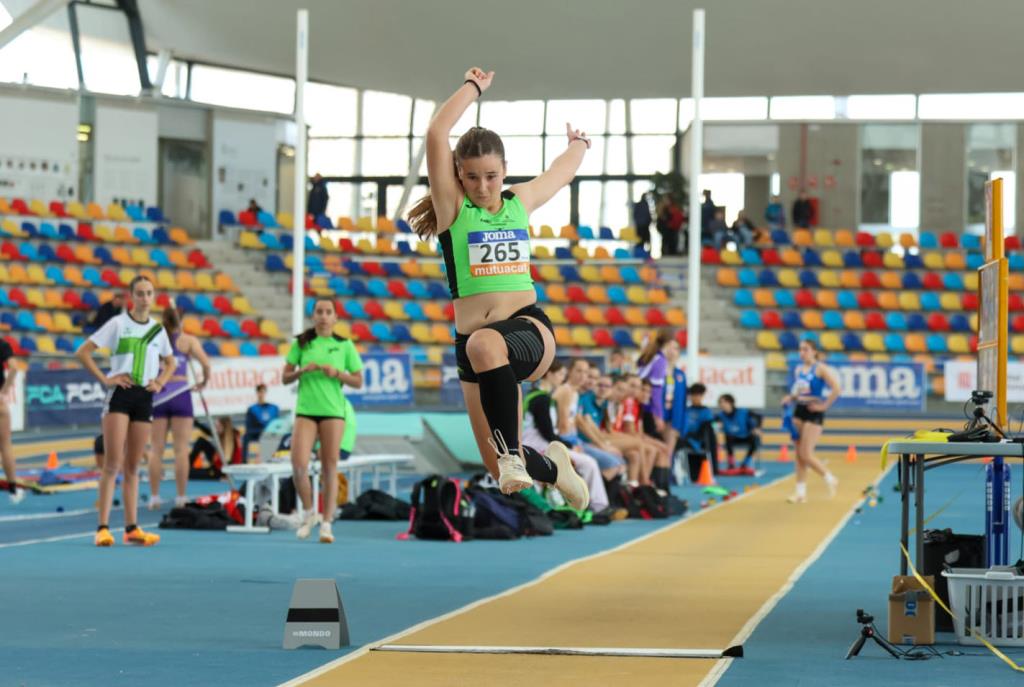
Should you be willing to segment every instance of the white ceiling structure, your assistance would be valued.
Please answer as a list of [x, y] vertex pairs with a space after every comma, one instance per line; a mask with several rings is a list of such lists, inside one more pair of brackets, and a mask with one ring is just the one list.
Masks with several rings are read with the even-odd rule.
[[[658, 97], [689, 96], [691, 9], [703, 5], [707, 11], [706, 96], [993, 92], [1024, 91], [1019, 69], [1024, 53], [1020, 30], [1024, 15], [1024, 0], [710, 0], [258, 0], [139, 0], [150, 51], [167, 48], [175, 58], [288, 75], [294, 75], [295, 11], [302, 6], [310, 10], [310, 79], [436, 99], [450, 92], [468, 66], [476, 65], [497, 71], [494, 99]], [[84, 32], [126, 38], [121, 15], [79, 6]], [[4, 4], [14, 16], [32, 4], [31, 0], [4, 0]], [[67, 28], [65, 11], [45, 23]]]

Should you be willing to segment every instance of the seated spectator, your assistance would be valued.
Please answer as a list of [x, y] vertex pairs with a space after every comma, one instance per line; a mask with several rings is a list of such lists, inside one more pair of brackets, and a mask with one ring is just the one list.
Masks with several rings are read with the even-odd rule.
[[267, 403], [266, 398], [267, 389], [264, 384], [260, 384], [256, 387], [257, 399], [256, 404], [250, 406], [247, 410], [245, 418], [245, 433], [242, 440], [241, 453], [244, 462], [248, 462], [249, 452], [249, 444], [254, 441], [258, 441], [269, 423], [279, 416], [279, 409], [275, 404]]
[[731, 235], [729, 228], [724, 219], [724, 209], [717, 208], [707, 230], [707, 237], [702, 239], [703, 245], [713, 245], [720, 248], [726, 244], [727, 240]]
[[616, 347], [609, 353], [608, 366], [609, 374], [613, 376], [627, 374], [633, 371], [633, 367], [622, 348]]
[[766, 208], [765, 213], [765, 220], [770, 230], [782, 229], [786, 229], [786, 219], [784, 207], [778, 195], [773, 195], [770, 202]]
[[203, 434], [195, 442], [189, 457], [191, 467], [190, 478], [208, 478], [218, 479], [223, 475], [222, 470], [225, 464], [238, 464], [242, 462], [240, 434], [233, 426], [232, 418], [223, 415], [215, 420], [216, 427], [221, 447], [229, 460], [225, 463], [223, 457], [212, 440], [213, 435], [209, 427], [203, 423], [196, 421], [194, 426]]
[[716, 457], [717, 442], [713, 427], [714, 416], [712, 410], [703, 405], [706, 388], [704, 384], [698, 382], [690, 386], [687, 392], [689, 404], [686, 410], [686, 431], [683, 441], [689, 464], [689, 473], [692, 481], [696, 481], [700, 473], [701, 464], [705, 459], [709, 461], [715, 475], [719, 473]]
[[555, 361], [544, 376], [535, 384], [535, 388], [524, 396], [524, 411], [522, 435], [523, 444], [543, 454], [547, 451], [550, 444], [557, 441], [564, 443], [570, 448], [570, 454], [574, 467], [587, 484], [590, 494], [590, 509], [596, 513], [606, 510], [609, 506], [608, 496], [601, 476], [601, 472], [595, 459], [577, 450], [555, 431], [555, 423], [556, 411], [552, 404], [552, 392], [563, 384], [568, 371], [561, 362]]
[[641, 467], [644, 463], [645, 448], [642, 444], [640, 437], [611, 431], [608, 416], [613, 383], [610, 376], [601, 374], [594, 366], [588, 370], [587, 380], [580, 397], [579, 411], [576, 416], [577, 429], [586, 449], [593, 446], [615, 455], [621, 455], [626, 463], [626, 478], [629, 483], [638, 484]]
[[568, 373], [563, 381], [552, 393], [552, 399], [555, 409], [556, 431], [562, 438], [562, 442], [577, 451], [583, 452], [597, 461], [604, 479], [610, 481], [623, 473], [626, 463], [619, 452], [612, 447], [608, 450], [598, 444], [584, 442], [579, 432], [578, 420], [580, 416], [580, 395], [589, 375], [589, 363], [582, 359], [574, 359], [570, 365]]
[[[741, 408], [737, 408], [734, 397], [730, 394], [722, 394], [718, 400], [719, 411], [715, 415], [715, 420], [721, 424], [724, 437], [728, 464], [727, 469], [721, 471], [723, 475], [754, 475], [753, 458], [760, 447], [762, 418], [760, 414]], [[747, 453], [739, 469], [735, 465], [734, 449], [739, 446], [747, 446]]]
[[731, 228], [734, 233], [738, 233], [740, 239], [738, 246], [742, 248], [752, 245], [755, 241], [758, 229], [746, 214], [745, 210], [740, 210]]
[[[642, 458], [635, 477], [630, 479], [631, 486], [644, 485], [651, 485], [650, 476], [658, 456], [658, 449], [643, 435], [641, 411], [639, 400], [639, 377], [628, 375], [614, 378], [611, 397], [612, 402], [609, 406], [609, 426], [613, 435], [632, 438], [634, 445], [640, 449]], [[635, 378], [637, 380], [636, 387], [632, 383]]]
[[253, 213], [253, 215], [258, 217], [259, 213], [263, 211], [262, 207], [259, 205], [255, 199], [250, 199], [247, 211]]

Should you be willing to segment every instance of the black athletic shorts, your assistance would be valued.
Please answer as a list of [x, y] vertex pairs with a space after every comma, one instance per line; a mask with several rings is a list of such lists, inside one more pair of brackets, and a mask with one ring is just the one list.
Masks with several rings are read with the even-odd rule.
[[297, 414], [296, 417], [299, 418], [304, 418], [313, 421], [318, 425], [323, 421], [332, 420], [345, 420], [344, 416], [317, 416], [301, 414]]
[[101, 434], [94, 438], [94, 455], [105, 455], [104, 442], [103, 435]]
[[126, 414], [131, 422], [140, 422], [151, 423], [153, 415], [153, 393], [141, 386], [134, 386], [126, 388], [118, 386], [108, 391], [104, 408], [103, 415], [114, 413]]
[[825, 414], [824, 412], [816, 412], [810, 411], [807, 404], [797, 404], [794, 410], [793, 417], [813, 424], [822, 425], [824, 424]]
[[[553, 324], [541, 308], [534, 304], [516, 311], [507, 319], [484, 326], [483, 329], [492, 329], [502, 335], [508, 348], [509, 360], [518, 381], [523, 381], [535, 372], [544, 355], [544, 344], [542, 336], [536, 325], [522, 317], [529, 317], [538, 320], [553, 334]], [[465, 348], [471, 335], [456, 333], [455, 353], [459, 379], [466, 382], [477, 383], [478, 379]]]

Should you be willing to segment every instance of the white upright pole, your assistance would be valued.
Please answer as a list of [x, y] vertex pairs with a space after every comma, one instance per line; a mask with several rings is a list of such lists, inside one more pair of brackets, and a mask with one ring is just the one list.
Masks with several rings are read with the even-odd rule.
[[702, 168], [703, 152], [703, 128], [701, 108], [704, 86], [705, 15], [704, 9], [694, 9], [693, 14], [692, 45], [692, 96], [694, 103], [694, 114], [690, 132], [689, 199], [688, 305], [687, 312], [687, 375], [689, 383], [700, 382], [699, 358], [700, 298], [701, 210], [699, 181]]
[[303, 330], [304, 310], [304, 270], [305, 248], [306, 190], [307, 181], [306, 162], [306, 144], [307, 136], [304, 113], [304, 92], [307, 79], [308, 53], [308, 9], [299, 9], [297, 15], [296, 52], [296, 77], [295, 106], [296, 144], [294, 162], [293, 253], [294, 262], [292, 272], [292, 334], [298, 334]]

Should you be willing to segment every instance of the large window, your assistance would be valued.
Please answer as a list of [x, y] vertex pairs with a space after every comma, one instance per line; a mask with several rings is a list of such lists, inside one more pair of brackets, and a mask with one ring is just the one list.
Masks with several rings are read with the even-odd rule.
[[221, 106], [291, 114], [294, 110], [295, 84], [292, 79], [261, 74], [246, 71], [207, 66], [198, 64], [193, 66], [191, 95], [193, 100]]
[[861, 223], [863, 229], [870, 231], [914, 230], [918, 229], [920, 197], [919, 187], [918, 154], [920, 131], [918, 124], [869, 124], [863, 126], [861, 132]]
[[1003, 177], [1004, 213], [1004, 230], [1010, 234], [1015, 228], [1015, 151], [1016, 125], [1003, 123], [971, 124], [967, 129], [966, 177], [967, 189], [967, 216], [968, 230], [979, 234], [983, 233], [985, 218], [985, 183], [992, 179]]
[[304, 92], [304, 116], [309, 129], [309, 137], [340, 136], [354, 136], [356, 131], [358, 92], [354, 89], [310, 82], [306, 86]]
[[362, 133], [368, 136], [385, 136], [410, 135], [410, 130], [413, 101], [410, 97], [396, 94], [372, 91], [364, 91], [362, 101]]

